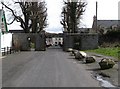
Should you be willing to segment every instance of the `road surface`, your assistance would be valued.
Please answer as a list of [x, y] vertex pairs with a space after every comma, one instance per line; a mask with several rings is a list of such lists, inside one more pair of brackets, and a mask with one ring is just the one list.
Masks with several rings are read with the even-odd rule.
[[2, 59], [2, 66], [3, 64], [2, 71], [3, 74], [2, 79], [3, 77], [2, 81], [3, 87], [99, 87], [99, 82], [91, 77], [91, 76], [90, 72], [86, 70], [84, 66], [80, 64], [76, 64], [75, 61], [76, 60], [71, 59], [68, 53], [64, 52], [60, 49], [49, 49], [46, 51], [40, 51], [22, 52], [16, 53], [9, 55], [6, 57]]

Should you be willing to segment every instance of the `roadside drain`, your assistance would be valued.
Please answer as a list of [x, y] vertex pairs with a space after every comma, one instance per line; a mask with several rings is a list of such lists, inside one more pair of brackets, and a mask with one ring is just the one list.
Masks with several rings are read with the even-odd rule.
[[102, 78], [103, 77], [98, 75], [96, 78], [100, 83], [102, 87], [117, 87], [111, 84], [111, 83], [107, 81], [102, 79]]
[[100, 82], [100, 86], [101, 86], [107, 89], [112, 89], [110, 88], [115, 89], [120, 89], [120, 88], [117, 87], [112, 84], [108, 81], [103, 79], [103, 77], [101, 75], [97, 74], [93, 74], [93, 77]]

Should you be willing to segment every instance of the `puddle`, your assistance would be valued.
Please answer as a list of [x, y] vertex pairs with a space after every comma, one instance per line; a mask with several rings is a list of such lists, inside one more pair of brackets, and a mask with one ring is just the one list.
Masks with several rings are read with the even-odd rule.
[[101, 86], [107, 89], [120, 89], [120, 88], [117, 87], [112, 84], [108, 81], [103, 79], [102, 76], [98, 75], [95, 75], [94, 78], [99, 81]]
[[100, 81], [102, 87], [117, 87], [111, 84], [111, 83], [107, 81], [102, 79], [102, 76], [98, 76], [95, 78], [99, 81]]

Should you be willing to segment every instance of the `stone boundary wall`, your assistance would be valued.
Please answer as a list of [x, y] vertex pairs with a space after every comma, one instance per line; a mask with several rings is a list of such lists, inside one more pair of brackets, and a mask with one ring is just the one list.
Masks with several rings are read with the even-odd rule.
[[74, 48], [75, 43], [74, 45], [74, 43], [77, 37], [78, 40], [79, 38], [79, 44], [80, 42], [79, 47], [80, 45], [79, 49], [80, 50], [86, 50], [98, 48], [98, 34], [93, 33], [95, 34], [89, 33], [90, 34], [86, 33], [64, 33], [63, 40], [63, 50], [66, 51], [67, 51], [68, 48]]
[[12, 43], [14, 49], [17, 50], [26, 51], [30, 51], [31, 50], [30, 46], [30, 42], [36, 43], [35, 44], [35, 51], [42, 51], [46, 50], [45, 47], [46, 49], [45, 44], [45, 36], [44, 32], [42, 33], [15, 33], [13, 34]]

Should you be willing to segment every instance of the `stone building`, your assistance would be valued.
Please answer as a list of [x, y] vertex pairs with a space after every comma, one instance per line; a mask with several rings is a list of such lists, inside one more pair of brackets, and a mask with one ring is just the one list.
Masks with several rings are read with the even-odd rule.
[[64, 44], [63, 43], [63, 38], [61, 37], [54, 37], [52, 38], [53, 44], [54, 45]]
[[46, 45], [56, 45], [63, 44], [63, 38], [61, 37], [49, 37], [51, 38], [46, 38]]
[[[96, 23], [96, 17], [95, 16], [93, 18], [92, 32], [98, 32], [99, 33], [105, 34], [107, 31], [111, 31], [111, 30], [119, 30], [120, 27], [120, 20], [97, 20], [97, 23]], [[97, 31], [96, 31], [96, 26], [97, 26]], [[97, 24], [97, 25], [96, 24]]]

